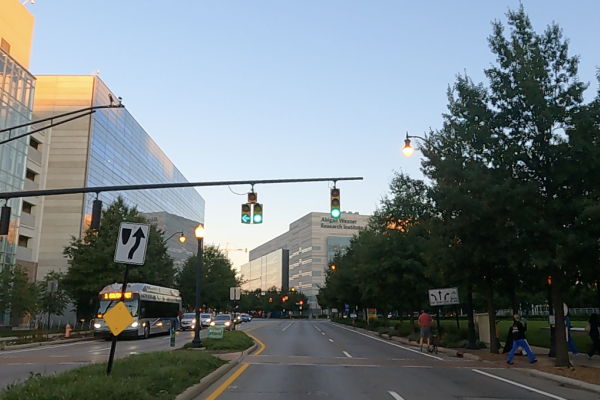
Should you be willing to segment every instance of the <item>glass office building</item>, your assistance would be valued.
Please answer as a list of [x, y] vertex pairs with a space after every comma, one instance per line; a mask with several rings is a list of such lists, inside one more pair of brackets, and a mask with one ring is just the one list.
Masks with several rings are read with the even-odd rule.
[[264, 292], [274, 287], [278, 290], [283, 290], [285, 291], [289, 289], [289, 251], [286, 249], [280, 249], [268, 254], [267, 254], [241, 266], [240, 271], [243, 280], [242, 289], [246, 291], [254, 291], [258, 289]]
[[[87, 187], [100, 186], [157, 183], [183, 183], [188, 181], [125, 108], [101, 109], [93, 115], [91, 123], [88, 166], [86, 181]], [[129, 204], [136, 205], [139, 211], [149, 213], [165, 211], [193, 221], [204, 222], [204, 201], [195, 188], [180, 188], [178, 189], [166, 189], [101, 193], [100, 198], [106, 205], [115, 200], [117, 196], [123, 197]], [[106, 105], [111, 90], [97, 77], [94, 84], [93, 105]], [[91, 215], [92, 203], [96, 194], [89, 194], [86, 199], [85, 216]], [[84, 223], [89, 223], [88, 217]]]

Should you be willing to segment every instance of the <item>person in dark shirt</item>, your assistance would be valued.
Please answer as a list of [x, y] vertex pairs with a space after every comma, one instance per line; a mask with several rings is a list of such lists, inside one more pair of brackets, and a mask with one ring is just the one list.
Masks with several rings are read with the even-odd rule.
[[589, 323], [589, 335], [592, 341], [592, 346], [589, 352], [587, 353], [588, 359], [591, 359], [597, 351], [600, 356], [600, 318], [598, 314], [594, 313], [590, 316]]
[[534, 363], [537, 362], [537, 359], [531, 350], [526, 340], [525, 333], [526, 329], [524, 325], [520, 321], [521, 319], [519, 315], [515, 313], [514, 318], [514, 322], [513, 322], [511, 335], [513, 340], [513, 345], [507, 359], [507, 364], [513, 364], [513, 360], [515, 353], [519, 347], [523, 348], [526, 352], [529, 358], [530, 363]]

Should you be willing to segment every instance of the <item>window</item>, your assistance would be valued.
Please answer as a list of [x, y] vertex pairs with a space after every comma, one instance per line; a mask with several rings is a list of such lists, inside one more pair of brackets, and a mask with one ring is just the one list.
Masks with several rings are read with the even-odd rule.
[[30, 147], [35, 148], [33, 149], [39, 150], [40, 142], [35, 139], [30, 137], [30, 139], [29, 143]]
[[179, 304], [175, 303], [158, 302], [143, 300], [141, 300], [141, 318], [174, 318], [178, 316], [179, 308]]
[[8, 53], [10, 53], [11, 46], [10, 43], [3, 38], [1, 38], [0, 43], [0, 47], [5, 51]]
[[20, 235], [19, 234], [18, 242], [18, 246], [21, 247], [28, 247], [28, 243], [30, 238], [26, 236]]
[[37, 174], [29, 169], [27, 169], [26, 174], [26, 178], [30, 180], [35, 182], [35, 178]]
[[32, 214], [33, 209], [34, 205], [25, 201], [23, 201], [22, 212], [29, 214]]

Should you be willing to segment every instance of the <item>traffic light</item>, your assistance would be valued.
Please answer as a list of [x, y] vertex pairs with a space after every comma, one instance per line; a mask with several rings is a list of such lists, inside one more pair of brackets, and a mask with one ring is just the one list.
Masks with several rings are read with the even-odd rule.
[[304, 305], [303, 304], [303, 300], [300, 300], [299, 303], [300, 306]]
[[257, 193], [253, 192], [249, 192], [251, 193], [248, 193], [248, 203], [251, 204], [257, 203]]
[[254, 224], [261, 224], [263, 221], [263, 208], [262, 204], [256, 203], [255, 203], [253, 208], [253, 216], [252, 221], [253, 219]]
[[336, 269], [336, 266], [335, 265], [331, 265], [330, 269], [333, 271], [337, 270]]
[[332, 218], [337, 219], [341, 216], [340, 195], [340, 189], [336, 188], [332, 188], [330, 193], [331, 201], [331, 209], [330, 214]]
[[282, 297], [282, 302], [284, 302], [288, 299], [286, 297]]
[[273, 298], [271, 296], [269, 299], [269, 303], [272, 303], [273, 302]]
[[252, 219], [251, 216], [251, 209], [250, 204], [242, 204], [242, 208], [241, 221], [243, 224], [250, 224]]
[[296, 291], [295, 287], [292, 287], [291, 290], [291, 292], [295, 292]]
[[8, 235], [9, 231], [10, 223], [11, 211], [11, 207], [5, 205], [1, 208], [0, 217], [0, 235]]

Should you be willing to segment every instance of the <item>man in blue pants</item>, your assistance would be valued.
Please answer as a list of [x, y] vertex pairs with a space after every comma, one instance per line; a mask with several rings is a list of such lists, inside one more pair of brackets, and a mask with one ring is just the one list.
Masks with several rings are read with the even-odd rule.
[[528, 344], [526, 340], [525, 333], [525, 328], [519, 319], [521, 319], [519, 315], [515, 313], [512, 329], [513, 346], [508, 356], [507, 361], [508, 364], [513, 364], [513, 358], [516, 352], [519, 347], [523, 348], [526, 352], [529, 358], [530, 363], [534, 363], [538, 361], [535, 357]]

